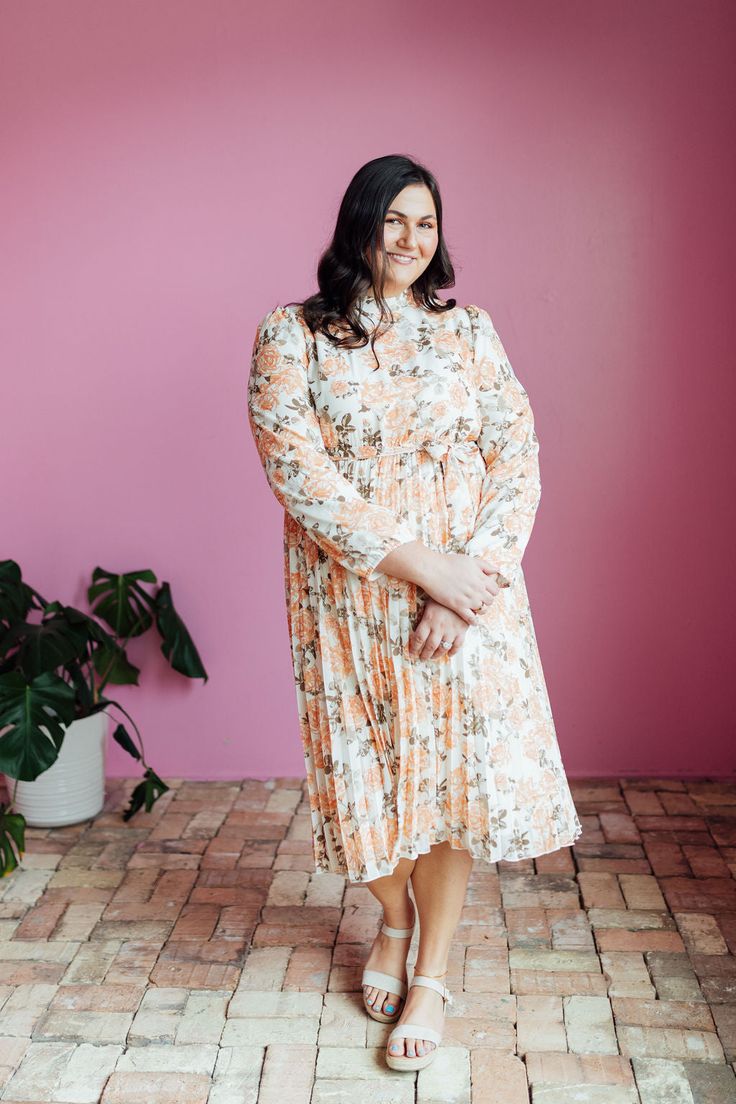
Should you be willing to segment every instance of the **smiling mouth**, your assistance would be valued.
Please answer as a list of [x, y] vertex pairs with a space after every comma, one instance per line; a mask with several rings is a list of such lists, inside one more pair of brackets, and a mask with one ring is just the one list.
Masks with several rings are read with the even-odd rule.
[[393, 253], [389, 253], [389, 255], [392, 259], [397, 261], [402, 264], [406, 264], [413, 263], [417, 258], [405, 255], [397, 254]]

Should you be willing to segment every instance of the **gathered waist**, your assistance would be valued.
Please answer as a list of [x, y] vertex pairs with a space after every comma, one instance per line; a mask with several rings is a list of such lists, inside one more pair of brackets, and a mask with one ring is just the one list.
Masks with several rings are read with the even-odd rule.
[[476, 440], [470, 438], [459, 440], [449, 437], [441, 437], [423, 442], [413, 442], [397, 447], [379, 449], [371, 456], [345, 456], [330, 451], [329, 454], [334, 463], [363, 463], [380, 461], [383, 457], [422, 452], [427, 452], [433, 459], [442, 461], [447, 459], [450, 454], [461, 460], [473, 460], [482, 453]]

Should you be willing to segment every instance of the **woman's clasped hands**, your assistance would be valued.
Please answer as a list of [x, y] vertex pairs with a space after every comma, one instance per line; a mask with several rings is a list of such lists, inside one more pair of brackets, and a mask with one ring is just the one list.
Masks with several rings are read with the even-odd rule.
[[[469, 626], [460, 616], [431, 598], [427, 598], [419, 621], [410, 635], [407, 647], [408, 656], [425, 660], [440, 658], [444, 655], [454, 655], [462, 646]], [[445, 646], [450, 642], [450, 647]]]
[[425, 660], [437, 654], [454, 654], [462, 646], [468, 627], [475, 624], [478, 616], [487, 611], [500, 589], [496, 579], [499, 568], [485, 557], [433, 550], [418, 539], [398, 545], [379, 562], [377, 569], [395, 577], [413, 582], [425, 592], [427, 597], [420, 620], [413, 630], [408, 643], [409, 654]]
[[428, 595], [419, 622], [411, 633], [408, 643], [408, 651], [411, 656], [425, 660], [455, 654], [463, 644], [469, 626], [476, 623], [477, 617], [487, 610], [500, 589], [495, 578], [497, 568], [483, 557], [452, 553], [434, 553], [427, 566], [422, 586]]

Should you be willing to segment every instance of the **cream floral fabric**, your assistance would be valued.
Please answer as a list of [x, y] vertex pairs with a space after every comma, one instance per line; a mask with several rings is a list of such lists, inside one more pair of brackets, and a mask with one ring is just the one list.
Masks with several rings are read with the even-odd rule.
[[[438, 315], [424, 311], [404, 292], [388, 300], [394, 319], [374, 342], [379, 366], [370, 347], [347, 351], [310, 332], [298, 306], [277, 306], [260, 321], [254, 341], [248, 389], [249, 422], [270, 488], [284, 507], [285, 588], [287, 620], [310, 802], [315, 867], [360, 882], [390, 874], [401, 857], [415, 857], [444, 839], [486, 861], [530, 858], [573, 843], [581, 829], [562, 765], [521, 564], [540, 498], [538, 442], [528, 395], [514, 373], [488, 312], [473, 304]], [[485, 556], [497, 566], [502, 589], [455, 654], [422, 661], [405, 650], [427, 597], [421, 588], [378, 571], [376, 566], [396, 545], [418, 539], [434, 549]], [[370, 327], [378, 320], [377, 304], [369, 294], [358, 303]]]

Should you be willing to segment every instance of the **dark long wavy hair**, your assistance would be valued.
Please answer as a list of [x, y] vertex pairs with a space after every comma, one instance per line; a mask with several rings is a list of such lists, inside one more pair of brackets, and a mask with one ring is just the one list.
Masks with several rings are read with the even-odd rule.
[[[433, 174], [424, 166], [405, 155], [386, 155], [367, 162], [353, 176], [341, 202], [331, 242], [320, 258], [317, 269], [318, 292], [304, 300], [291, 303], [301, 307], [306, 322], [313, 333], [321, 332], [336, 346], [351, 348], [363, 347], [370, 340], [372, 349], [378, 326], [392, 316], [383, 295], [389, 264], [384, 242], [384, 221], [393, 201], [406, 185], [418, 183], [426, 185], [433, 198], [437, 218], [438, 244], [430, 263], [410, 287], [418, 305], [431, 312], [442, 313], [455, 307], [456, 299], [440, 300], [435, 295], [437, 289], [454, 286], [455, 275], [442, 230], [442, 203], [438, 184]], [[363, 325], [355, 300], [369, 292], [374, 295], [379, 311], [378, 325], [370, 333]], [[380, 272], [373, 272], [367, 255], [380, 259]]]

